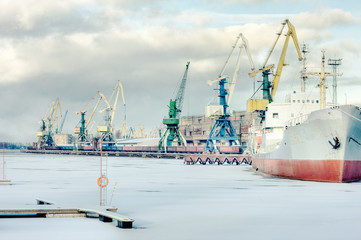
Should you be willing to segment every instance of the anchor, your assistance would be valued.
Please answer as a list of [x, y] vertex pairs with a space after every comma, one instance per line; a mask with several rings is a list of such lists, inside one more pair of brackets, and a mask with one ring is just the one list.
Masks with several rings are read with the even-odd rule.
[[334, 149], [338, 149], [340, 146], [341, 145], [339, 140], [338, 137], [334, 137], [336, 138], [333, 138], [334, 142], [334, 144], [330, 141], [328, 141], [333, 148]]

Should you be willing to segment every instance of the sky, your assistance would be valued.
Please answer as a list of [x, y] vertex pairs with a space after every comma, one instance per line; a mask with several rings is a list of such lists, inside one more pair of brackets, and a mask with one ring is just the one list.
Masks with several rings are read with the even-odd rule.
[[[63, 115], [68, 110], [63, 129], [63, 133], [71, 133], [81, 118], [75, 113], [84, 109], [98, 90], [109, 98], [118, 80], [123, 84], [126, 106], [118, 105], [113, 124], [115, 129], [119, 128], [125, 118], [128, 126], [136, 127], [143, 126], [148, 130], [160, 127], [168, 111], [169, 99], [174, 98], [183, 75], [186, 63], [190, 62], [182, 116], [204, 115], [206, 105], [216, 96], [215, 85], [208, 86], [206, 81], [216, 79], [239, 33], [246, 36], [256, 69], [261, 68], [269, 52], [283, 21], [287, 18], [294, 25], [300, 45], [306, 44], [308, 49], [306, 65], [310, 71], [320, 71], [321, 49], [325, 50], [326, 59], [343, 59], [338, 71], [343, 73], [338, 79], [338, 103], [361, 104], [359, 95], [361, 79], [359, 72], [361, 52], [361, 5], [360, 1], [288, 0], [211, 0], [189, 1], [161, 0], [79, 0], [61, 1], [47, 0], [2, 0], [0, 7], [0, 141], [27, 142], [37, 141], [36, 134], [51, 102], [60, 99]], [[286, 94], [292, 91], [300, 91], [301, 82], [299, 78], [301, 67], [294, 44], [290, 41], [281, 78], [275, 101], [282, 102]], [[241, 65], [230, 108], [234, 111], [245, 110], [247, 99], [253, 95], [253, 80], [248, 77], [251, 68], [247, 56], [244, 52], [241, 56]], [[284, 39], [280, 39], [268, 63], [277, 65]], [[236, 49], [224, 72], [232, 76], [235, 69], [235, 62], [238, 54]], [[316, 77], [309, 77], [307, 91], [318, 91]], [[104, 112], [97, 111], [92, 125], [102, 125]], [[332, 78], [328, 78], [327, 98], [331, 100]], [[92, 111], [92, 102], [86, 111]], [[326, 71], [331, 72], [331, 68], [327, 66]], [[261, 74], [255, 80], [261, 80]]]

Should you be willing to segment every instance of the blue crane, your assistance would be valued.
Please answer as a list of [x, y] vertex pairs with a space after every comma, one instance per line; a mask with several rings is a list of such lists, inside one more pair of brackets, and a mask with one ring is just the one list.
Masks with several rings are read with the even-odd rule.
[[227, 77], [220, 77], [219, 82], [219, 89], [215, 90], [219, 90], [219, 103], [223, 108], [223, 112], [216, 121], [212, 128], [212, 129], [208, 138], [206, 144], [205, 152], [209, 152], [213, 153], [219, 151], [217, 147], [217, 141], [228, 141], [230, 146], [235, 145], [239, 145], [238, 137], [229, 117], [230, 116], [227, 111], [228, 106], [226, 97], [228, 93], [224, 86], [227, 82]]
[[[228, 142], [229, 146], [239, 145], [239, 142], [237, 134], [229, 118], [230, 116], [227, 111], [229, 104], [231, 101], [239, 70], [241, 64], [240, 59], [243, 49], [245, 49], [251, 66], [251, 70], [254, 71], [254, 66], [252, 58], [250, 52], [247, 39], [246, 39], [241, 32], [237, 37], [235, 44], [233, 45], [230, 53], [220, 73], [218, 78], [212, 81], [208, 81], [208, 84], [211, 85], [217, 81], [219, 85], [219, 89], [214, 89], [219, 91], [219, 105], [221, 108], [221, 112], [220, 116], [216, 119], [206, 143], [205, 152], [209, 152], [214, 153], [220, 151], [217, 147], [217, 142]], [[235, 70], [231, 81], [228, 85], [228, 90], [224, 87], [227, 82], [228, 75], [224, 75], [225, 70], [229, 60], [233, 53], [237, 45], [240, 38], [242, 39], [242, 44], [239, 46], [240, 50], [237, 61]]]

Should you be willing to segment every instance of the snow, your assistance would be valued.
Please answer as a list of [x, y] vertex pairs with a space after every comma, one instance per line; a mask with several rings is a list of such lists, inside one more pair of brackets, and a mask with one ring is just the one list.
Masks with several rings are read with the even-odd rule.
[[[361, 233], [361, 182], [351, 183], [326, 183], [290, 180], [261, 175], [253, 172], [249, 165], [184, 165], [182, 160], [108, 157], [108, 204], [119, 208], [118, 212], [135, 220], [133, 229], [122, 229], [115, 227], [116, 223], [105, 223], [93, 218], [38, 218], [12, 219], [0, 218], [0, 237], [5, 240], [20, 239], [85, 239], [89, 240], [94, 239], [192, 239], [302, 239], [360, 239]], [[11, 184], [0, 183], [0, 209], [30, 207], [36, 204], [35, 198], [40, 197], [64, 206], [99, 206], [99, 188], [96, 182], [99, 175], [100, 157], [80, 156], [27, 154], [8, 150], [5, 154], [7, 178], [11, 180]]]

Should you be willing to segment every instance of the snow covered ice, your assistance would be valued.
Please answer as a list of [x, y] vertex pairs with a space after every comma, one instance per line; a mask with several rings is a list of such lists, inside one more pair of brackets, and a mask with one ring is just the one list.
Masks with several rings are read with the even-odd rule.
[[[249, 165], [184, 165], [182, 160], [109, 157], [103, 157], [103, 161], [108, 160], [108, 205], [118, 207], [118, 212], [135, 220], [133, 229], [122, 229], [115, 227], [116, 223], [104, 223], [94, 218], [38, 218], [14, 219], [0, 218], [0, 240], [37, 239], [85, 239], [89, 240], [96, 239], [183, 239], [278, 239], [338, 239], [359, 240], [361, 235], [361, 182], [349, 183], [322, 183], [275, 178], [254, 173]], [[11, 184], [0, 183], [0, 208], [4, 209], [28, 207], [36, 204], [35, 198], [40, 197], [64, 206], [99, 206], [100, 195], [97, 180], [99, 176], [100, 158], [91, 156], [25, 154], [8, 150], [5, 154], [6, 166], [6, 177], [11, 180]]]

